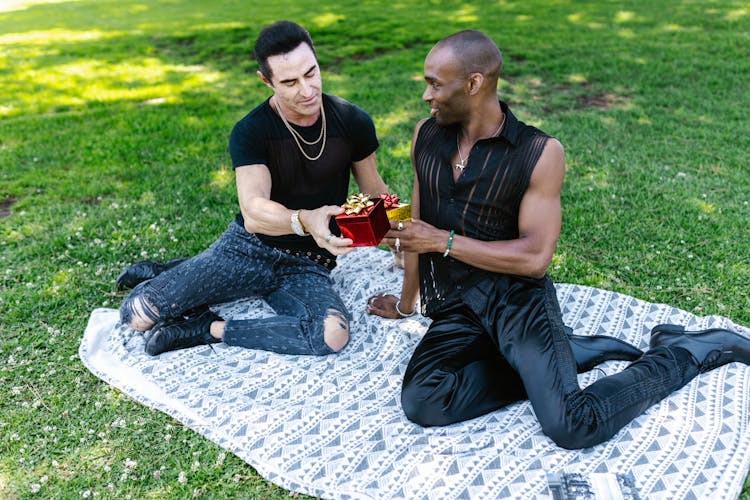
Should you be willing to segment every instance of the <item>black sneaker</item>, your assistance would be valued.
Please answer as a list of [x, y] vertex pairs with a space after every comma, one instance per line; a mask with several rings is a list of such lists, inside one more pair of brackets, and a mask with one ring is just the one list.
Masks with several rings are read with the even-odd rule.
[[176, 258], [164, 263], [153, 261], [140, 261], [123, 270], [116, 279], [116, 285], [118, 290], [131, 289], [140, 283], [154, 277], [186, 260], [186, 258]]
[[213, 321], [219, 321], [223, 319], [211, 311], [207, 309], [194, 316], [182, 319], [159, 322], [151, 329], [150, 334], [146, 339], [145, 352], [150, 355], [154, 356], [168, 351], [221, 342], [210, 334], [210, 326]]

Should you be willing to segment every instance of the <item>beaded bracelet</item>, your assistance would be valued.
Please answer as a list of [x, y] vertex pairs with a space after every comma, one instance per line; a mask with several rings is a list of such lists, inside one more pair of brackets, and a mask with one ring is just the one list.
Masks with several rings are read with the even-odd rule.
[[444, 259], [445, 258], [449, 255], [451, 248], [452, 243], [454, 236], [455, 231], [451, 228], [446, 248], [443, 254]]
[[409, 317], [414, 315], [416, 311], [416, 306], [414, 309], [411, 313], [403, 313], [400, 309], [400, 300], [398, 300], [395, 305], [396, 312], [403, 318]]

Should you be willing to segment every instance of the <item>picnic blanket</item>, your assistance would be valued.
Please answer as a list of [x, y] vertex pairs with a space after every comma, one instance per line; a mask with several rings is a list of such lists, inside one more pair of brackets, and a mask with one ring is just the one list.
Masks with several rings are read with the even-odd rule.
[[[339, 354], [324, 357], [284, 355], [217, 344], [166, 353], [156, 357], [145, 355], [143, 335], [119, 324], [116, 310], [98, 308], [92, 312], [79, 349], [80, 358], [92, 373], [140, 403], [163, 412], [246, 461], [266, 479], [289, 490], [326, 498], [418, 499], [552, 498], [549, 476], [572, 472], [584, 478], [604, 472], [631, 476], [640, 499], [734, 498], [739, 495], [750, 464], [750, 368], [735, 363], [702, 375], [639, 417], [604, 444], [577, 451], [561, 449], [542, 433], [529, 403], [524, 401], [469, 421], [444, 427], [422, 428], [406, 420], [400, 406], [401, 381], [410, 355], [430, 321], [418, 315], [398, 322], [364, 314], [366, 299], [374, 293], [399, 293], [402, 275], [388, 252], [366, 247], [342, 257], [332, 275], [352, 316], [350, 344]], [[581, 335], [608, 334], [646, 349], [651, 328], [658, 323], [679, 323], [693, 329], [722, 326], [750, 336], [750, 331], [720, 316], [700, 317], [678, 309], [595, 288], [561, 283], [556, 287], [565, 322]], [[220, 305], [215, 310], [227, 317], [259, 317], [273, 313], [265, 303], [256, 299]], [[609, 362], [578, 377], [582, 387], [623, 368], [625, 362]]]

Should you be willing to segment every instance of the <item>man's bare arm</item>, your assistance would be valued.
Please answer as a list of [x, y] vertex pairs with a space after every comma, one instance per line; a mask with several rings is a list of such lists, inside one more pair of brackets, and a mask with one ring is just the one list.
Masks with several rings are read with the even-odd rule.
[[[243, 216], [245, 229], [249, 232], [275, 236], [294, 233], [291, 226], [291, 215], [293, 211], [270, 199], [271, 185], [271, 176], [266, 165], [256, 164], [239, 167], [235, 169], [236, 180], [240, 209]], [[335, 206], [325, 206], [312, 210], [299, 210], [299, 219], [305, 229], [314, 239], [321, 248], [325, 248], [336, 255], [347, 253], [352, 249], [346, 247], [353, 242], [346, 238], [336, 238], [326, 241], [329, 231], [328, 222], [331, 216], [335, 216], [342, 211], [341, 207]]]
[[[459, 235], [454, 236], [449, 256], [478, 268], [498, 273], [535, 277], [543, 277], [552, 259], [561, 228], [561, 214], [560, 195], [565, 171], [563, 146], [556, 139], [549, 139], [535, 167], [527, 190], [522, 200], [519, 212], [519, 237], [513, 240], [493, 241], [482, 241]], [[445, 252], [450, 233], [420, 221], [413, 221], [401, 237], [401, 248], [419, 253], [434, 252]]]

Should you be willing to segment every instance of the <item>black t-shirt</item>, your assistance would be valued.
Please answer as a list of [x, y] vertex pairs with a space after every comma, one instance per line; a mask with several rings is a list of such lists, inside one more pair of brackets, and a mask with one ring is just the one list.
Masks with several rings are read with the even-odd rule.
[[[342, 205], [347, 196], [352, 163], [362, 160], [374, 152], [379, 145], [372, 120], [369, 115], [358, 107], [336, 96], [323, 94], [323, 102], [327, 123], [325, 150], [318, 160], [311, 161], [303, 156], [289, 131], [267, 100], [251, 111], [235, 125], [230, 135], [229, 148], [232, 159], [233, 168], [262, 163], [268, 167], [272, 181], [270, 199], [290, 209], [313, 209], [326, 205]], [[301, 237], [294, 234], [274, 236], [257, 234], [264, 243], [277, 248], [308, 251], [331, 258], [332, 254], [318, 247], [311, 236]], [[313, 141], [320, 136], [322, 121], [320, 117], [316, 123], [308, 127], [301, 127], [291, 124], [307, 141]], [[300, 143], [309, 157], [318, 156], [321, 143], [310, 146]], [[341, 234], [332, 217], [330, 230], [335, 234]], [[243, 217], [239, 213], [236, 220], [243, 225]]]

